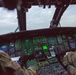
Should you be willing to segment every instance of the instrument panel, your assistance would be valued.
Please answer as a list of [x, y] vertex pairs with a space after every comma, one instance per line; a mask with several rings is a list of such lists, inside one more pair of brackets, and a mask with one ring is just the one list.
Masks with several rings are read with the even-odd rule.
[[14, 33], [9, 34], [0, 36], [0, 49], [3, 50], [8, 53], [11, 57], [22, 56], [25, 58], [21, 60], [23, 61], [22, 64], [24, 64], [24, 66], [28, 66], [26, 67], [33, 66], [39, 68], [39, 75], [70, 75], [62, 65], [62, 63], [60, 62], [62, 58], [62, 54], [63, 56], [66, 52], [71, 51], [75, 51], [76, 49], [76, 28], [56, 28], [52, 29], [42, 29], [40, 30], [26, 31]]
[[76, 28], [55, 28], [53, 29], [42, 29], [40, 30], [26, 31], [14, 33], [9, 34], [0, 36], [0, 40], [1, 38], [0, 43], [1, 41], [0, 45], [1, 43], [0, 49], [5, 51], [9, 54], [10, 54], [11, 57], [23, 55], [29, 55], [34, 53], [35, 54], [39, 53], [38, 54], [41, 52], [41, 53], [43, 52], [45, 56], [49, 57], [47, 58], [55, 56], [55, 54], [57, 55], [63, 53], [68, 52], [66, 51], [72, 50], [72, 51], [76, 49]]
[[[71, 35], [70, 37], [65, 35], [58, 35], [53, 37], [51, 36], [48, 37], [44, 36], [40, 36], [34, 37], [30, 39], [25, 39], [14, 41], [16, 42], [11, 44], [15, 47], [14, 48], [10, 48], [9, 52], [10, 50], [10, 53], [16, 52], [15, 51], [17, 51], [20, 56], [21, 54], [19, 54], [20, 50], [22, 54], [28, 55], [35, 53], [38, 54], [40, 52], [44, 52], [44, 53], [47, 57], [51, 56], [51, 57], [55, 56], [55, 53], [57, 55], [63, 53], [63, 52], [67, 52], [67, 51], [76, 49], [76, 43], [74, 35], [75, 35], [74, 33], [73, 37]], [[74, 39], [72, 38], [74, 37]], [[12, 50], [16, 50], [14, 51]], [[65, 37], [67, 38], [64, 38]]]

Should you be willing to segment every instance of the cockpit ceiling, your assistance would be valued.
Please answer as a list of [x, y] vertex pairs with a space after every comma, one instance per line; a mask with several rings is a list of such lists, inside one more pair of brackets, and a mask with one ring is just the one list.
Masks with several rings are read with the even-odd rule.
[[14, 2], [12, 3], [19, 4], [16, 2], [21, 1], [22, 1], [22, 2], [25, 6], [30, 5], [54, 5], [60, 2], [65, 3], [67, 3], [67, 1], [71, 1], [70, 4], [76, 4], [76, 0], [11, 0], [11, 1], [10, 3], [10, 0], [4, 0], [0, 0], [0, 7], [3, 7], [2, 4], [3, 3], [6, 1], [7, 3], [8, 4]]

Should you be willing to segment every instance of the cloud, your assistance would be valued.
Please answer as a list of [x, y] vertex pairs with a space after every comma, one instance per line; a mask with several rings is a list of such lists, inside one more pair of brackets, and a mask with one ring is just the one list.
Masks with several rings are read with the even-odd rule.
[[0, 8], [0, 35], [3, 34], [7, 33], [14, 32], [17, 27], [18, 27], [18, 23], [16, 10], [10, 11], [4, 8]]
[[[46, 9], [44, 9], [41, 7], [36, 6], [32, 6], [32, 9], [31, 7], [27, 13], [26, 14], [26, 19], [27, 17], [26, 21], [27, 25], [27, 30], [38, 29], [45, 28], [49, 28], [50, 24], [51, 21], [55, 11], [55, 7], [53, 5], [50, 9], [46, 7]], [[0, 35], [3, 34], [7, 33], [14, 32], [17, 27], [18, 27], [18, 23], [17, 14], [16, 10], [10, 11], [9, 11], [6, 9], [1, 7], [0, 10]], [[72, 5], [68, 7], [68, 8], [63, 15], [60, 22], [62, 27], [65, 27], [68, 26], [66, 27], [70, 26], [71, 27], [76, 26], [76, 12], [75, 8], [76, 10], [76, 5]]]
[[[55, 6], [51, 7], [51, 9], [46, 8], [46, 9], [41, 8], [37, 7], [32, 7], [29, 11], [28, 13], [27, 11], [27, 28], [28, 30], [35, 29], [45, 28], [49, 28], [50, 24], [50, 20], [51, 21], [55, 11], [55, 7], [53, 7]], [[76, 10], [76, 5], [70, 5], [65, 12], [62, 17], [60, 22], [62, 27], [73, 27], [74, 26], [75, 28], [76, 24], [76, 18], [75, 20], [76, 16], [76, 12], [75, 8]]]
[[49, 28], [51, 19], [52, 19], [55, 9], [55, 7], [53, 7], [49, 9], [48, 8], [44, 9], [41, 7], [36, 6], [32, 7], [29, 11], [28, 13], [27, 11], [27, 28], [28, 30], [35, 29], [45, 28]]
[[60, 22], [62, 27], [76, 27], [76, 12], [75, 8], [76, 10], [76, 5], [70, 5], [63, 15]]

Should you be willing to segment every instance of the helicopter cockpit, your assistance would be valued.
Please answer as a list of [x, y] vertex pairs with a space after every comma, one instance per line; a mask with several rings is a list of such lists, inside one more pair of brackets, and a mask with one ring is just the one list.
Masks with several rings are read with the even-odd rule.
[[[18, 24], [19, 24], [17, 29], [16, 30], [19, 28], [19, 32], [10, 33], [8, 34], [0, 35], [0, 48], [9, 54], [11, 58], [14, 57], [23, 56], [28, 57], [25, 59], [27, 60], [23, 59], [24, 60], [26, 61], [21, 63], [24, 63], [27, 67], [31, 66], [35, 66], [39, 68], [39, 75], [70, 75], [66, 68], [63, 64], [62, 62], [63, 56], [64, 56], [66, 52], [73, 51], [73, 53], [76, 49], [76, 27], [58, 27], [60, 21], [63, 14], [67, 9], [69, 5], [73, 5], [76, 4], [76, 0], [45, 0], [10, 0], [1, 0], [0, 2], [0, 6], [3, 7], [7, 8], [9, 11], [15, 9], [16, 7], [17, 11], [18, 19]], [[33, 30], [26, 30], [26, 13], [31, 7], [32, 6], [36, 6], [36, 5], [40, 7], [41, 6], [42, 6], [44, 10], [47, 5], [50, 9], [53, 4], [56, 8], [54, 15], [50, 24], [49, 28]]]

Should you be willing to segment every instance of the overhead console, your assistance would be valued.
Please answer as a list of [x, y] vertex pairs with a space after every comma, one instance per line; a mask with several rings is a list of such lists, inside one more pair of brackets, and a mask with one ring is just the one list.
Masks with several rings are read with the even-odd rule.
[[[14, 33], [7, 34], [5, 35], [1, 35], [0, 38], [0, 49], [5, 51], [6, 52], [12, 57], [21, 56], [26, 56], [24, 57], [28, 59], [24, 60], [27, 61], [26, 64], [28, 66], [34, 66], [32, 65], [39, 67], [40, 67], [39, 72], [40, 75], [69, 75], [69, 73], [65, 70], [60, 61], [61, 61], [61, 59], [62, 55], [63, 55], [68, 51], [75, 51], [76, 49], [76, 30], [75, 26], [74, 28], [63, 27], [65, 28], [57, 28], [45, 29], [35, 30], [29, 31], [25, 31]], [[48, 72], [45, 72], [46, 71]]]

